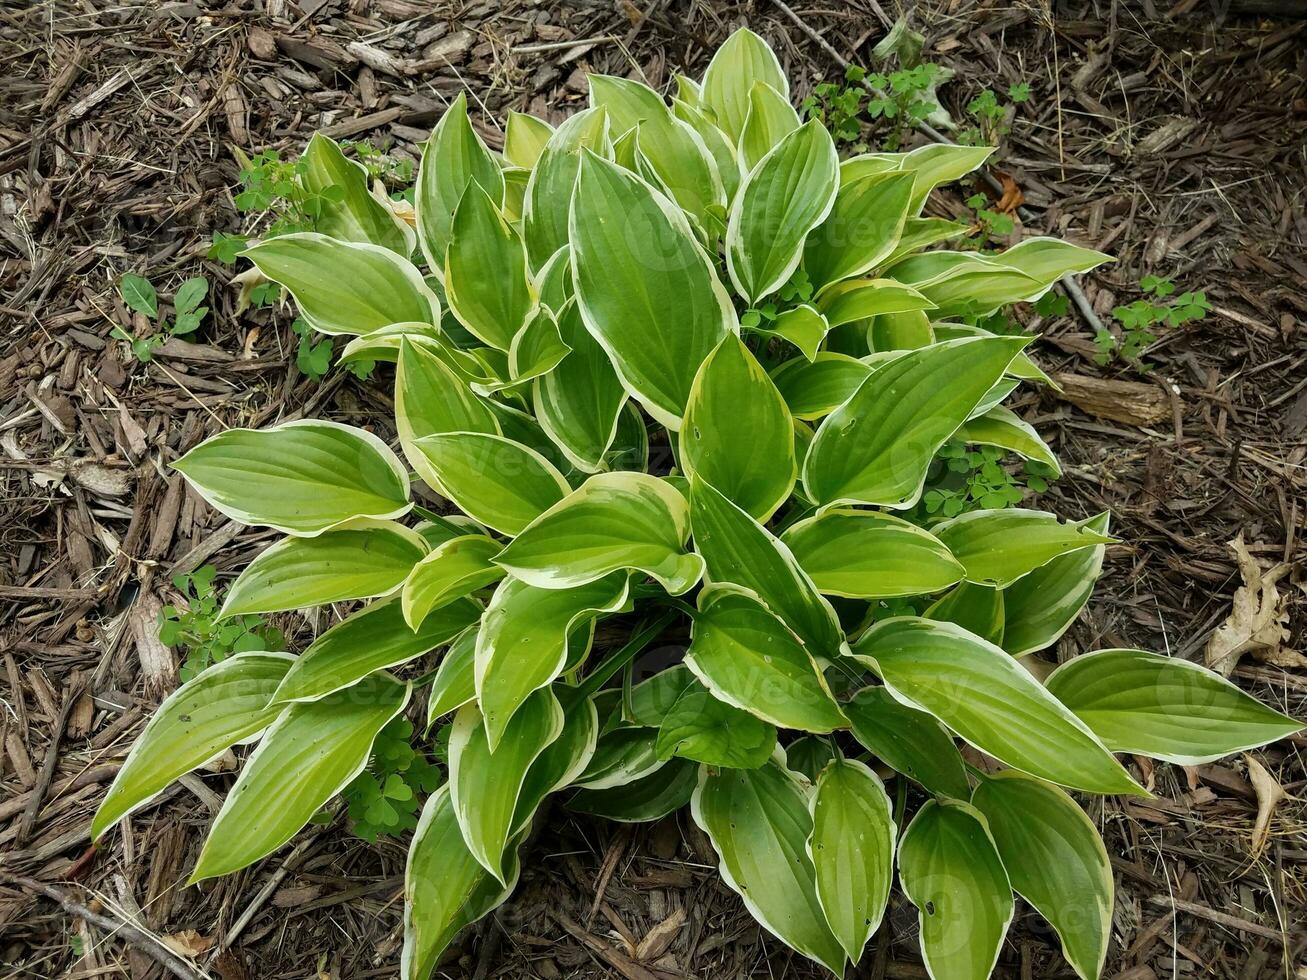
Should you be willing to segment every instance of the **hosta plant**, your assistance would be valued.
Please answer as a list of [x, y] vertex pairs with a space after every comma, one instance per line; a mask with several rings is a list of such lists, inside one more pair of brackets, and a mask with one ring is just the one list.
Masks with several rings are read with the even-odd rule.
[[[425, 143], [411, 223], [328, 138], [313, 139], [296, 178], [323, 203], [316, 231], [269, 238], [244, 251], [256, 274], [282, 286], [315, 330], [347, 338], [342, 357], [394, 362], [394, 437], [314, 419], [219, 433], [174, 463], [196, 492], [229, 518], [285, 533], [234, 580], [221, 615], [231, 617], [351, 601], [359, 605], [299, 653], [241, 652], [203, 671], [165, 701], [134, 747], [93, 823], [96, 838], [180, 776], [236, 744], [256, 742], [206, 837], [191, 882], [242, 869], [280, 849], [365, 767], [377, 734], [421, 696], [431, 726], [450, 720], [447, 781], [424, 802], [407, 861], [402, 976], [427, 978], [458, 931], [503, 902], [513, 889], [533, 821], [561, 806], [623, 822], [654, 821], [684, 806], [716, 847], [723, 878], [770, 934], [838, 975], [861, 956], [884, 915], [894, 877], [920, 914], [921, 951], [934, 978], [984, 978], [994, 965], [1019, 893], [1053, 925], [1076, 972], [1094, 978], [1105, 962], [1113, 882], [1103, 842], [1070, 793], [1147, 795], [1114, 752], [1194, 764], [1282, 737], [1300, 726], [1197, 665], [1139, 650], [1107, 649], [1075, 656], [1043, 680], [1022, 659], [1055, 643], [1087, 601], [1110, 541], [1106, 514], [1069, 522], [1032, 509], [969, 510], [944, 520], [915, 506], [946, 442], [993, 447], [1057, 468], [1040, 435], [1000, 402], [1021, 382], [1049, 383], [1025, 352], [1030, 338], [991, 334], [974, 323], [1003, 306], [1040, 297], [1063, 275], [1096, 267], [1106, 256], [1062, 241], [1034, 237], [995, 255], [946, 248], [964, 226], [921, 214], [930, 190], [978, 168], [990, 150], [941, 145], [841, 160], [819, 122], [800, 123], [776, 57], [758, 36], [741, 30], [720, 48], [700, 82], [680, 77], [671, 100], [630, 79], [592, 75], [590, 106], [557, 126], [512, 113], [502, 155], [486, 148], [459, 97]], [[658, 640], [665, 669], [644, 678], [637, 654]]]

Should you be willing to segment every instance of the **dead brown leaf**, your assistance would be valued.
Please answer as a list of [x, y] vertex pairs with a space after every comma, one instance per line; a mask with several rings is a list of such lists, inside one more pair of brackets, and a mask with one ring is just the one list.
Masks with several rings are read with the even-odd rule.
[[1276, 585], [1293, 567], [1287, 563], [1280, 563], [1265, 571], [1248, 550], [1240, 533], [1229, 545], [1237, 560], [1243, 583], [1234, 593], [1231, 613], [1227, 620], [1212, 633], [1206, 649], [1205, 662], [1208, 667], [1228, 677], [1237, 667], [1241, 654], [1254, 650], [1260, 659], [1272, 660], [1283, 655], [1282, 643], [1289, 638], [1287, 606]]

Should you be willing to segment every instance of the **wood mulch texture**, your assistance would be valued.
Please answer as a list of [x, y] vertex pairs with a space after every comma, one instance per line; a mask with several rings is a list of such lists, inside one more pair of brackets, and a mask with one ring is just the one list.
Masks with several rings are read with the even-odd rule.
[[[204, 258], [214, 230], [237, 231], [235, 148], [298, 151], [313, 130], [376, 141], [411, 157], [450, 98], [466, 86], [488, 142], [510, 107], [556, 118], [584, 105], [586, 71], [631, 75], [662, 87], [677, 69], [697, 74], [731, 29], [746, 22], [773, 42], [800, 96], [841, 73], [829, 54], [771, 0], [744, 4], [648, 0], [428, 3], [405, 0], [284, 0], [111, 4], [100, 0], [0, 3], [0, 778], [0, 974], [22, 977], [372, 977], [397, 970], [404, 842], [366, 845], [336, 827], [306, 832], [269, 860], [227, 879], [181, 888], [231, 773], [205, 772], [185, 779], [94, 850], [87, 845], [89, 818], [146, 717], [177, 681], [175, 657], [154, 635], [159, 606], [179, 600], [171, 576], [211, 562], [230, 576], [271, 540], [269, 532], [243, 531], [192, 495], [166, 464], [215, 430], [319, 415], [384, 430], [389, 412], [387, 370], [371, 385], [336, 370], [321, 384], [298, 375], [286, 311], [235, 312], [228, 268]], [[1021, 311], [1066, 391], [1026, 390], [1017, 407], [1049, 437], [1067, 466], [1044, 506], [1075, 518], [1110, 508], [1117, 535], [1089, 613], [1046, 659], [1105, 646], [1139, 646], [1202, 661], [1211, 639], [1261, 638], [1239, 657], [1233, 679], [1264, 700], [1307, 718], [1304, 570], [1307, 467], [1307, 20], [1227, 16], [1202, 1], [1056, 4], [939, 0], [913, 10], [930, 57], [958, 71], [942, 97], [956, 117], [980, 89], [1030, 81], [1033, 97], [1016, 111], [995, 168], [1025, 199], [1024, 233], [1054, 233], [1113, 252], [1118, 261], [1082, 281], [1097, 317], [1137, 297], [1140, 276], [1155, 272], [1207, 293], [1215, 309], [1205, 321], [1163, 332], [1147, 373], [1095, 363], [1092, 324], [1081, 310], [1047, 322]], [[1090, 803], [1118, 871], [1113, 940], [1107, 977], [1307, 977], [1307, 767], [1300, 735], [1258, 752], [1190, 770], [1127, 759], [1157, 799]], [[764, 935], [717, 877], [709, 845], [684, 814], [634, 830], [577, 817], [553, 805], [530, 849], [520, 890], [496, 915], [458, 940], [442, 969], [450, 977], [817, 977], [818, 971]], [[151, 364], [139, 364], [108, 334], [116, 323], [142, 331], [114, 290], [126, 271], [144, 273], [169, 294], [188, 275], [210, 277], [212, 315], [193, 343], [169, 341]], [[863, 64], [897, 10], [874, 0], [796, 6], [796, 18], [842, 55]], [[1002, 977], [1070, 977], [1049, 927], [1022, 904], [997, 968]], [[857, 976], [923, 978], [911, 907], [897, 901]], [[964, 190], [936, 195], [933, 213], [963, 215]], [[319, 624], [287, 615], [277, 622], [300, 641]]]

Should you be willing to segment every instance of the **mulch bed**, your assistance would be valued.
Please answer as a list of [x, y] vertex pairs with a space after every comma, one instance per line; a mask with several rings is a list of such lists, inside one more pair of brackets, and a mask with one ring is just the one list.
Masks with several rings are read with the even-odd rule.
[[[365, 384], [338, 370], [318, 384], [298, 374], [287, 313], [235, 312], [228, 268], [204, 258], [214, 230], [237, 231], [235, 148], [298, 152], [312, 131], [373, 140], [411, 157], [452, 95], [467, 87], [489, 143], [509, 108], [557, 118], [583, 105], [586, 71], [631, 75], [660, 87], [679, 69], [697, 75], [727, 32], [744, 21], [773, 42], [801, 97], [840, 68], [779, 5], [627, 0], [433, 4], [404, 0], [283, 0], [126, 4], [22, 1], [0, 5], [0, 766], [0, 974], [23, 977], [160, 977], [167, 968], [152, 935], [224, 978], [390, 976], [398, 968], [404, 843], [363, 844], [336, 827], [306, 832], [273, 858], [228, 879], [180, 888], [230, 775], [190, 776], [96, 849], [88, 849], [89, 818], [145, 718], [177, 680], [174, 656], [153, 633], [160, 605], [178, 600], [171, 576], [210, 563], [233, 574], [272, 538], [236, 527], [188, 492], [166, 464], [219, 428], [316, 416], [385, 427], [388, 382]], [[1065, 394], [1031, 388], [1016, 407], [1054, 442], [1068, 473], [1048, 493], [1047, 508], [1077, 518], [1110, 508], [1117, 535], [1090, 611], [1047, 659], [1105, 646], [1137, 646], [1201, 660], [1215, 630], [1262, 632], [1232, 674], [1247, 690], [1301, 718], [1307, 716], [1304, 576], [1307, 450], [1307, 21], [1217, 17], [1204, 2], [1040, 5], [941, 0], [914, 10], [930, 58], [958, 71], [942, 98], [956, 116], [981, 88], [1033, 83], [995, 162], [1029, 209], [1023, 232], [1064, 235], [1118, 257], [1081, 284], [1098, 319], [1137, 296], [1139, 277], [1153, 272], [1206, 292], [1215, 309], [1206, 320], [1164, 332], [1145, 373], [1095, 363], [1092, 320], [1080, 309], [1044, 323], [1023, 310], [1043, 364], [1064, 379]], [[1139, 980], [1177, 976], [1306, 977], [1307, 739], [1300, 735], [1253, 754], [1190, 770], [1132, 760], [1158, 799], [1092, 803], [1118, 872], [1114, 940], [1106, 975]], [[710, 847], [685, 814], [639, 829], [594, 822], [553, 806], [531, 847], [520, 891], [492, 919], [461, 937], [443, 968], [450, 977], [817, 977], [816, 969], [764, 936], [714, 872]], [[189, 275], [210, 277], [214, 312], [194, 343], [171, 340], [145, 365], [108, 336], [115, 323], [140, 331], [114, 289], [125, 271], [144, 273], [167, 293]], [[795, 7], [797, 20], [850, 60], [864, 62], [890, 22], [876, 0]], [[1002, 977], [1070, 977], [1049, 927], [1022, 905], [999, 962]], [[911, 906], [894, 907], [857, 976], [923, 978]], [[953, 188], [931, 202], [933, 214], [966, 215], [963, 191]], [[277, 623], [302, 640], [317, 624], [287, 615]], [[1290, 796], [1270, 808], [1277, 782]]]

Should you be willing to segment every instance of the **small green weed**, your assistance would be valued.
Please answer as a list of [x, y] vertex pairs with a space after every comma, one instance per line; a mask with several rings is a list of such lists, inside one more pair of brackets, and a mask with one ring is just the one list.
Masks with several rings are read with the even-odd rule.
[[1140, 279], [1140, 288], [1145, 294], [1144, 298], [1113, 308], [1113, 316], [1122, 331], [1119, 338], [1104, 327], [1095, 335], [1096, 359], [1099, 364], [1107, 364], [1119, 358], [1145, 372], [1150, 367], [1141, 360], [1143, 352], [1159, 339], [1156, 331], [1165, 327], [1177, 327], [1189, 322], [1203, 320], [1212, 308], [1203, 292], [1185, 292], [1172, 298], [1176, 288], [1174, 282], [1168, 278], [1149, 275]]
[[285, 639], [281, 631], [268, 625], [259, 615], [245, 615], [218, 621], [217, 617], [223, 601], [215, 588], [216, 569], [209, 564], [195, 571], [174, 576], [173, 585], [186, 597], [186, 608], [167, 604], [159, 613], [159, 639], [167, 646], [181, 648], [185, 659], [179, 672], [182, 680], [187, 681], [203, 670], [235, 653], [254, 650], [275, 651], [285, 649]]
[[869, 146], [862, 138], [863, 120], [882, 122], [884, 131], [880, 142], [885, 150], [896, 151], [908, 132], [938, 109], [933, 93], [940, 74], [938, 66], [924, 63], [895, 71], [871, 73], [858, 66], [849, 66], [845, 76], [847, 84], [832, 82], [819, 84], [801, 106], [806, 118], [821, 120], [838, 143], [850, 144], [855, 152], [866, 152]]
[[1011, 216], [1000, 211], [995, 211], [988, 208], [989, 200], [985, 193], [979, 192], [967, 198], [965, 204], [973, 211], [978, 230], [977, 238], [984, 243], [992, 239], [1004, 239], [1014, 231], [1015, 224]]
[[138, 337], [120, 324], [111, 329], [111, 336], [128, 343], [139, 362], [149, 362], [155, 351], [170, 337], [185, 337], [195, 333], [209, 312], [209, 307], [200, 305], [207, 297], [209, 286], [207, 278], [199, 276], [186, 279], [176, 291], [173, 302], [173, 317], [171, 321], [165, 316], [161, 315], [157, 290], [150, 281], [139, 275], [128, 273], [121, 278], [118, 285], [119, 294], [128, 307], [155, 322], [155, 331], [148, 337]]
[[436, 790], [444, 780], [440, 768], [411, 745], [414, 729], [410, 720], [400, 717], [391, 721], [377, 737], [368, 766], [343, 792], [355, 835], [373, 844], [380, 834], [398, 835], [415, 827], [423, 796]]
[[912, 513], [914, 517], [927, 523], [956, 516], [967, 511], [1013, 507], [1021, 503], [1027, 491], [1040, 492], [1047, 490], [1052, 472], [1046, 465], [1033, 461], [1024, 461], [1014, 470], [1003, 463], [1007, 453], [1001, 448], [990, 446], [968, 446], [960, 441], [950, 441], [937, 454], [936, 472], [928, 479], [927, 487], [920, 502]]
[[[1009, 128], [1002, 124], [1008, 108], [991, 89], [986, 88], [967, 103], [966, 110], [975, 119], [975, 124], [961, 129], [957, 138], [959, 143], [970, 145], [996, 144], [1009, 132]], [[1008, 104], [1015, 105], [1029, 101], [1031, 94], [1030, 83], [1011, 84], [1007, 93]]]

